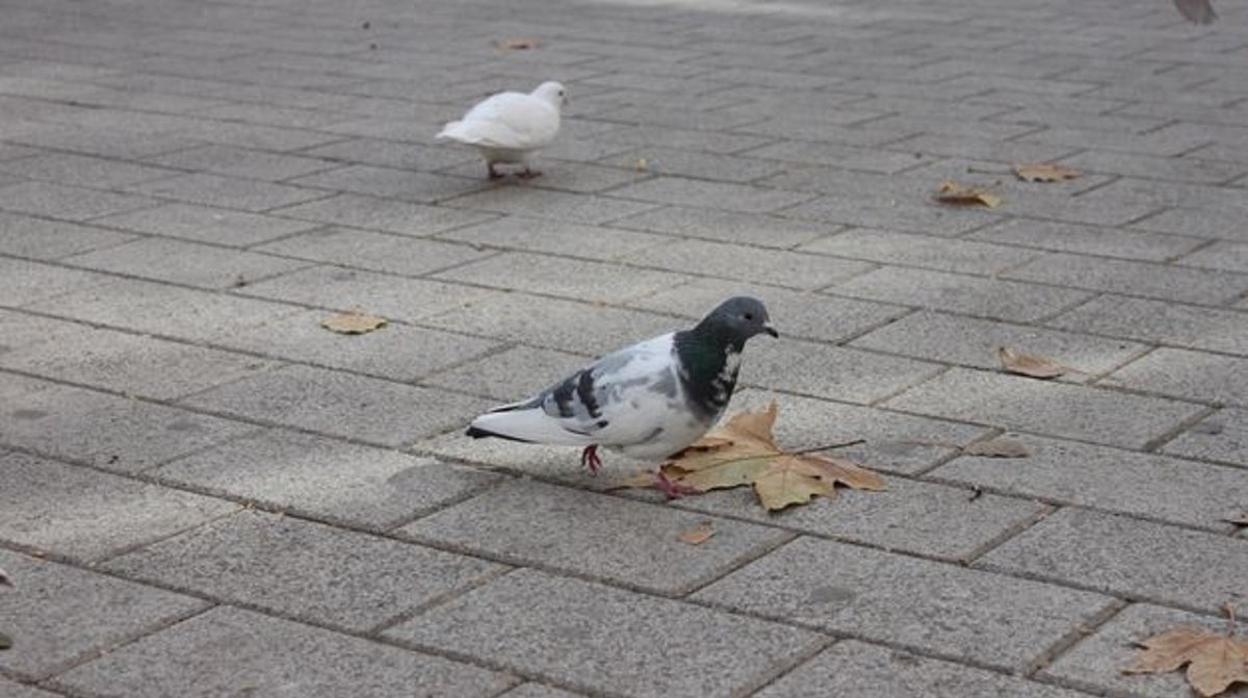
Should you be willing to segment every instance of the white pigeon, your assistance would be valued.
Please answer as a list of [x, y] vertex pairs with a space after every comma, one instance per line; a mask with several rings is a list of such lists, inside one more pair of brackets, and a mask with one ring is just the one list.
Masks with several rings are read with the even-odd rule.
[[478, 148], [487, 163], [490, 178], [494, 179], [504, 176], [495, 169], [497, 163], [520, 164], [525, 167], [520, 176], [527, 178], [542, 174], [532, 169], [528, 159], [532, 153], [550, 144], [560, 129], [560, 111], [566, 100], [566, 89], [558, 82], [548, 81], [537, 87], [532, 93], [504, 92], [490, 96], [470, 109], [461, 120], [448, 122], [435, 138], [448, 139]]
[[[734, 388], [745, 342], [759, 333], [778, 336], [761, 301], [747, 296], [727, 299], [691, 329], [669, 333], [611, 353], [527, 400], [498, 407], [474, 419], [465, 434], [473, 438], [496, 437], [517, 441], [583, 447], [581, 462], [595, 473], [602, 463], [596, 451], [599, 445], [635, 458], [660, 458], [672, 455], [691, 445], [713, 426], [726, 408]], [[684, 493], [659, 472], [658, 485], [672, 498]]]

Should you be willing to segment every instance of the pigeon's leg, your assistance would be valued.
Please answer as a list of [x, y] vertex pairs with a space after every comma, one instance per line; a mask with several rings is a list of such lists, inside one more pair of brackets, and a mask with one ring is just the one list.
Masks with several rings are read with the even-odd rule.
[[678, 499], [688, 495], [698, 494], [702, 491], [687, 485], [683, 485], [672, 481], [660, 470], [656, 475], [656, 479], [655, 486], [666, 495], [668, 499]]
[[583, 451], [581, 457], [581, 464], [589, 469], [592, 475], [596, 476], [602, 465], [602, 461], [597, 452], [598, 445], [589, 445]]
[[525, 163], [524, 169], [517, 175], [523, 179], [530, 179], [541, 176], [542, 172], [532, 169], [528, 163]]
[[494, 162], [487, 162], [488, 171], [489, 179], [493, 180], [502, 178], [504, 175], [496, 170]]

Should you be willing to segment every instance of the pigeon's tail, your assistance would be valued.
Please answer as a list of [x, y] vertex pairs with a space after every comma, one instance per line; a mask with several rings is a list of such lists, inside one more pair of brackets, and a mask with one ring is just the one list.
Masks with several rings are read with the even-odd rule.
[[538, 405], [520, 403], [516, 405], [508, 405], [479, 416], [473, 420], [466, 432], [467, 436], [475, 438], [497, 437], [520, 442], [566, 445], [587, 446], [594, 442], [587, 436], [565, 429], [559, 419], [548, 414]]
[[434, 138], [438, 140], [449, 139], [463, 142], [466, 137], [463, 131], [463, 121], [452, 121], [447, 123], [439, 133]]

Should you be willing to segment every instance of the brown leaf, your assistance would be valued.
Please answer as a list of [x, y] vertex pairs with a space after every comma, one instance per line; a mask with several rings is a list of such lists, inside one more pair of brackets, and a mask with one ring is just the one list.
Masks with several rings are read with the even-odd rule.
[[1005, 347], [998, 347], [998, 357], [1005, 371], [1012, 373], [1042, 379], [1051, 379], [1065, 374], [1074, 370], [1045, 357], [1024, 353]]
[[1055, 164], [1040, 163], [1036, 164], [1013, 164], [1013, 171], [1019, 179], [1029, 182], [1043, 182], [1048, 183], [1064, 181], [1080, 177], [1082, 173], [1075, 169]]
[[1002, 202], [1001, 197], [984, 189], [970, 187], [951, 181], [944, 181], [935, 195], [936, 200], [942, 203], [961, 206], [981, 206], [989, 208], [997, 208]]
[[1145, 650], [1134, 665], [1124, 670], [1126, 674], [1145, 673], [1163, 673], [1177, 670], [1187, 663], [1186, 677], [1189, 684], [1201, 695], [1207, 698], [1223, 693], [1235, 682], [1248, 683], [1248, 640], [1230, 635], [1224, 635], [1198, 628], [1178, 628], [1154, 636], [1138, 643]]
[[961, 450], [966, 455], [987, 457], [1006, 458], [1021, 458], [1030, 456], [1030, 452], [1022, 442], [1004, 437], [999, 437], [985, 441], [969, 444]]
[[529, 50], [538, 48], [541, 44], [540, 40], [535, 38], [509, 38], [496, 41], [495, 44], [498, 48], [506, 50]]
[[322, 326], [334, 332], [342, 334], [364, 334], [378, 329], [386, 325], [389, 321], [380, 317], [359, 313], [342, 313], [330, 317], [322, 321]]
[[703, 492], [752, 484], [763, 505], [770, 510], [778, 510], [793, 504], [808, 502], [814, 495], [834, 496], [836, 484], [867, 490], [884, 490], [886, 485], [881, 477], [847, 460], [814, 455], [808, 452], [791, 453], [783, 450], [774, 440], [773, 429], [778, 413], [778, 405], [773, 401], [766, 410], [739, 413], [663, 465], [661, 471], [671, 482]]
[[1223, 520], [1237, 526], [1248, 527], [1248, 510], [1242, 513], [1237, 515], [1224, 518]]
[[700, 545], [708, 540], [716, 534], [712, 522], [706, 521], [693, 528], [680, 533], [678, 537], [679, 540], [690, 545]]

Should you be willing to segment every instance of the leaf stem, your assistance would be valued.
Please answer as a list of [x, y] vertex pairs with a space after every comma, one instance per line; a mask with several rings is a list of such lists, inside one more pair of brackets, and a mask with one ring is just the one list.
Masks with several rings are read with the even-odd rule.
[[799, 455], [814, 452], [842, 448], [866, 443], [866, 440], [861, 438], [850, 441], [801, 449], [787, 452], [791, 455]]

